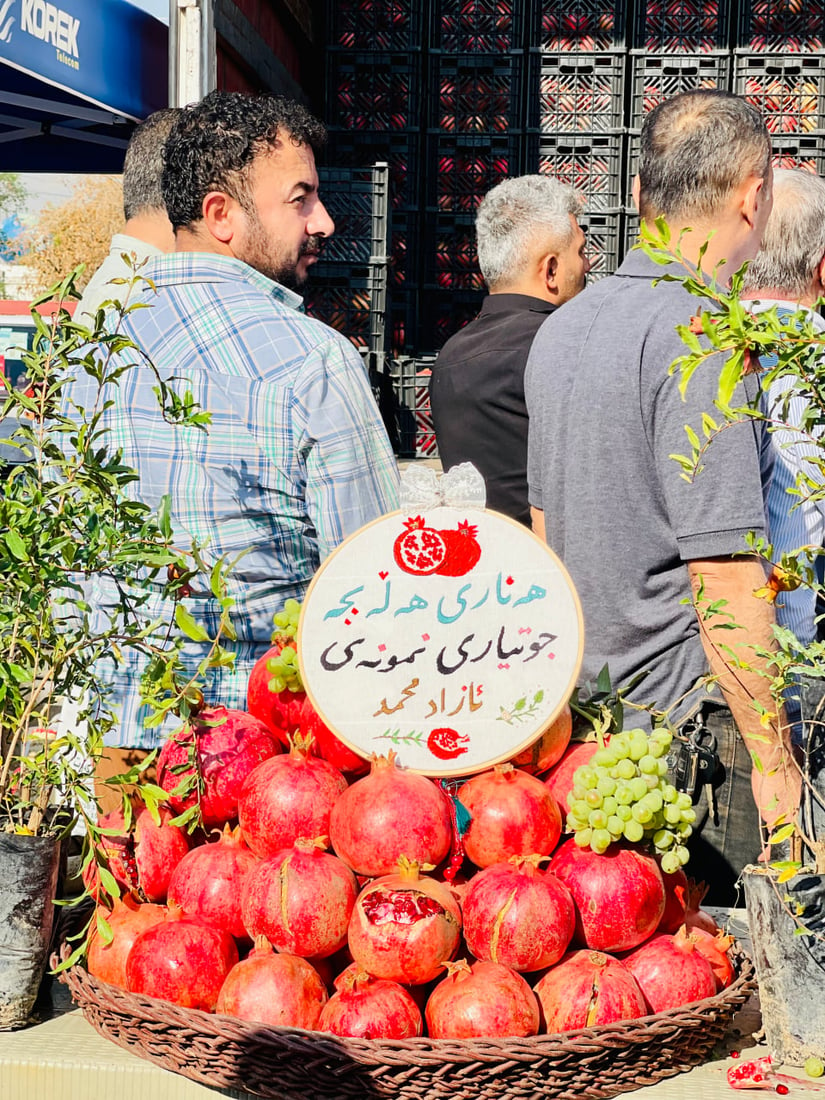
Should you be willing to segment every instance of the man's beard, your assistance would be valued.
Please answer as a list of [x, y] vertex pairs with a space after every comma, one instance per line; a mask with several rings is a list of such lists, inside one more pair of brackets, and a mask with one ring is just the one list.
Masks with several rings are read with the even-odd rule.
[[295, 261], [280, 256], [277, 244], [262, 224], [256, 210], [252, 209], [248, 214], [249, 227], [242, 253], [238, 253], [238, 258], [269, 278], [277, 282], [288, 289], [297, 290], [306, 282], [306, 275], [300, 275], [297, 268], [300, 258], [310, 252], [319, 253], [323, 246], [323, 237], [317, 235], [305, 238], [300, 248], [298, 256]]

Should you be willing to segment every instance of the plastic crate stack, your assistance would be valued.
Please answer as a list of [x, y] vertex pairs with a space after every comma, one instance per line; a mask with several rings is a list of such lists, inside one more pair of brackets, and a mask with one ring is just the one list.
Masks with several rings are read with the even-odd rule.
[[630, 102], [626, 189], [625, 250], [637, 240], [639, 219], [630, 196], [632, 181], [637, 169], [639, 152], [639, 135], [645, 115], [659, 103], [683, 91], [704, 88], [731, 89], [731, 57], [729, 47], [733, 4], [728, 0], [636, 0], [630, 63]]
[[485, 291], [477, 262], [474, 225], [475, 212], [482, 197], [497, 183], [522, 171], [523, 106], [526, 90], [524, 0], [428, 0], [428, 120], [426, 140], [426, 186], [420, 312], [424, 325], [417, 350], [436, 351], [452, 333], [477, 314]]
[[772, 135], [774, 165], [780, 167], [803, 167], [825, 175], [825, 0], [740, 0], [733, 65], [733, 90], [749, 99], [761, 112]]
[[319, 191], [336, 227], [334, 235], [325, 242], [322, 254], [303, 293], [308, 312], [345, 334], [361, 351], [381, 354], [386, 348], [386, 316], [388, 209], [388, 173], [386, 164], [380, 163], [372, 168], [319, 168]]
[[621, 0], [544, 0], [539, 4], [528, 4], [534, 22], [530, 32], [529, 68], [531, 73], [527, 121], [530, 145], [528, 170], [552, 175], [576, 188], [586, 198], [582, 222], [587, 230], [593, 279], [612, 272], [618, 264], [623, 207], [622, 172], [624, 141], [624, 94], [627, 65], [626, 30], [626, 4]]
[[[389, 299], [396, 307], [388, 319], [388, 342], [398, 352], [415, 344], [415, 333], [408, 330], [417, 312], [414, 299], [419, 283], [418, 259], [422, 197], [422, 137], [426, 114], [423, 42], [425, 13], [423, 0], [327, 0], [326, 97], [325, 120], [330, 131], [326, 159], [331, 168], [365, 168], [380, 160], [389, 164]], [[360, 301], [352, 301], [354, 311], [359, 312]], [[412, 303], [403, 298], [406, 293], [414, 297]]]

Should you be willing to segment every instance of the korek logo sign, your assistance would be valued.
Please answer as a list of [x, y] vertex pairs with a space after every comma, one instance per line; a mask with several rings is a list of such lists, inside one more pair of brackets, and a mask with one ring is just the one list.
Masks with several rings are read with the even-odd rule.
[[[20, 31], [55, 47], [57, 60], [75, 69], [79, 68], [78, 34], [80, 26], [80, 20], [46, 0], [20, 0]], [[0, 41], [10, 42], [15, 21], [15, 0], [0, 0]]]

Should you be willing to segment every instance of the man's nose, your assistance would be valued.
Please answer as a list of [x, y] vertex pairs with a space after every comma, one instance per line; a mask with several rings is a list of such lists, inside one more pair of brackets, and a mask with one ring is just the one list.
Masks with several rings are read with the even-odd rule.
[[323, 203], [319, 200], [313, 209], [312, 214], [307, 222], [306, 231], [308, 235], [326, 237], [332, 236], [335, 230], [335, 225]]

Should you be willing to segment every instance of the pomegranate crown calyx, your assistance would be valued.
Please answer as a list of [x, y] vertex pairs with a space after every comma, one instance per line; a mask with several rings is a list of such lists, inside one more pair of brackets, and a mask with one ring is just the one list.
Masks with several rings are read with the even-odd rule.
[[423, 516], [417, 515], [419, 516], [411, 517], [404, 521], [404, 527], [408, 530], [418, 530], [426, 528], [426, 521]]
[[466, 958], [451, 961], [447, 961], [441, 964], [447, 972], [447, 978], [456, 981], [460, 981], [472, 975], [472, 971], [471, 966]]
[[433, 870], [435, 865], [426, 863], [420, 863], [415, 860], [402, 855], [397, 861], [400, 877], [406, 882], [415, 882], [419, 880], [421, 871], [427, 872]]
[[326, 835], [320, 835], [313, 838], [302, 836], [295, 839], [293, 847], [307, 853], [320, 851], [323, 852], [328, 850], [330, 846], [330, 838]]
[[312, 732], [304, 733], [298, 728], [292, 734], [288, 734], [288, 740], [290, 748], [290, 755], [297, 757], [306, 758], [311, 755], [312, 749], [315, 742], [315, 737]]
[[519, 871], [523, 871], [530, 875], [534, 874], [540, 870], [540, 864], [551, 860], [551, 855], [543, 855], [536, 853], [527, 855], [516, 855], [509, 857], [508, 861], [516, 867]]

